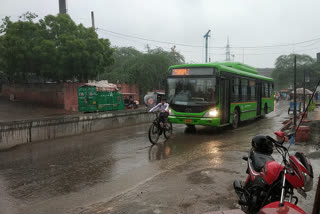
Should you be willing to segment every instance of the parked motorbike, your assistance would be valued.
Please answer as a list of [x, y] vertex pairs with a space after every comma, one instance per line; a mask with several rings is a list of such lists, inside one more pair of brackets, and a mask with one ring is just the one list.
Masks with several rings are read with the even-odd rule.
[[[289, 213], [306, 214], [303, 210], [297, 206], [298, 199], [294, 194], [294, 189], [306, 199], [306, 193], [312, 189], [313, 183], [313, 169], [309, 159], [302, 153], [297, 152], [293, 155], [289, 155], [289, 149], [284, 146], [285, 138], [285, 134], [282, 132], [274, 132], [278, 139], [276, 140], [269, 136], [259, 135], [255, 136], [252, 140], [252, 148], [250, 149], [247, 157], [243, 157], [244, 160], [248, 162], [247, 172], [248, 176], [245, 182], [241, 182], [238, 180], [234, 180], [234, 188], [239, 198], [239, 205], [241, 205], [243, 211], [249, 214], [254, 214], [258, 213], [262, 214], [283, 213], [281, 214]], [[280, 163], [276, 161], [271, 155], [275, 149], [282, 157], [282, 162]]]

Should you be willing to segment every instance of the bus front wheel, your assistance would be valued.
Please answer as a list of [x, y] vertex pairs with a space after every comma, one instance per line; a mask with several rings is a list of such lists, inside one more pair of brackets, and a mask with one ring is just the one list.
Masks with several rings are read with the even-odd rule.
[[193, 129], [195, 129], [195, 125], [191, 124], [186, 124], [188, 128]]
[[240, 120], [240, 114], [238, 109], [235, 109], [234, 111], [232, 123], [232, 126], [234, 129], [238, 128]]

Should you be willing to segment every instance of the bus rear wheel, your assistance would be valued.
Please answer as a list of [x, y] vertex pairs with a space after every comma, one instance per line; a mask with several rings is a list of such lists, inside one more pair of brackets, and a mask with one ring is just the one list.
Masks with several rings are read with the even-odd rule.
[[240, 114], [238, 109], [235, 109], [234, 112], [233, 116], [232, 125], [233, 129], [235, 129], [239, 127], [240, 118]]

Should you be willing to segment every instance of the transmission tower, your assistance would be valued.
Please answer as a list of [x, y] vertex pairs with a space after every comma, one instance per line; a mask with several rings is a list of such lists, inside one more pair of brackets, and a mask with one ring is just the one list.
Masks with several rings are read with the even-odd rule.
[[229, 40], [229, 36], [227, 39], [226, 52], [226, 61], [230, 61], [230, 49]]
[[59, 0], [59, 13], [62, 14], [66, 14], [67, 12], [67, 7], [66, 0]]

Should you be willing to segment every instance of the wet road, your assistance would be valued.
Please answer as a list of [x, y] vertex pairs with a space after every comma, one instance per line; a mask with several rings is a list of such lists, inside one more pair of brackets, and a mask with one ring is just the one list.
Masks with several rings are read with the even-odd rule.
[[[54, 213], [81, 213], [85, 214], [102, 213], [198, 213], [217, 210], [235, 208], [237, 200], [232, 187], [232, 183], [235, 178], [245, 178], [246, 163], [241, 161], [241, 157], [246, 154], [253, 136], [260, 133], [272, 135], [273, 131], [281, 127], [281, 123], [286, 116], [287, 105], [277, 107], [276, 111], [270, 114], [266, 118], [244, 123], [238, 130], [222, 129], [215, 129], [207, 127], [198, 128], [196, 133], [189, 132], [184, 126], [174, 126], [174, 134], [170, 140], [151, 147], [147, 137], [148, 124], [141, 125], [93, 133], [22, 146], [9, 151], [0, 153], [0, 214], [23, 213], [27, 214]], [[317, 176], [320, 171], [320, 154], [310, 145], [296, 145], [292, 149], [312, 153], [312, 163]], [[314, 197], [312, 193], [308, 200], [301, 200], [301, 204], [309, 214]]]

